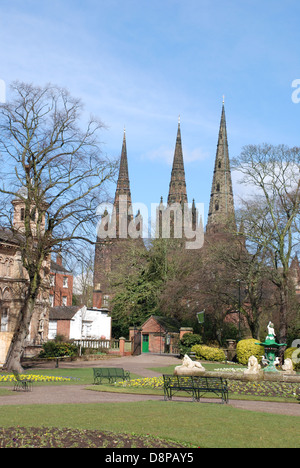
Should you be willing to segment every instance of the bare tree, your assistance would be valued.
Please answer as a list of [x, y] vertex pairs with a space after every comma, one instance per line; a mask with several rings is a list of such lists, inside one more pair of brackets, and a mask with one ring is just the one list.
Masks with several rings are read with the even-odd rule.
[[249, 184], [255, 187], [257, 194], [255, 198], [248, 202], [248, 207], [245, 211], [245, 234], [249, 242], [259, 245], [268, 255], [273, 274], [272, 281], [277, 286], [280, 297], [279, 313], [280, 317], [280, 334], [279, 338], [281, 342], [286, 342], [287, 336], [287, 323], [289, 300], [289, 271], [290, 263], [295, 247], [299, 241], [297, 233], [299, 218], [300, 196], [300, 179], [299, 175], [300, 161], [300, 148], [290, 148], [284, 145], [275, 146], [265, 144], [257, 146], [253, 145], [245, 146], [241, 154], [233, 161], [234, 167], [244, 175], [242, 183]]
[[[116, 166], [101, 154], [99, 139], [99, 132], [105, 126], [99, 121], [91, 117], [83, 130], [83, 107], [80, 101], [71, 97], [67, 91], [51, 85], [40, 87], [17, 82], [11, 86], [12, 100], [0, 107], [0, 184], [2, 225], [9, 227], [18, 238], [24, 268], [28, 278], [26, 294], [6, 362], [6, 368], [21, 370], [20, 361], [36, 301], [47, 276], [47, 266], [51, 253], [65, 248], [71, 245], [73, 241], [82, 242], [90, 239], [88, 227], [94, 218], [100, 191], [114, 175]], [[22, 226], [13, 222], [9, 201], [21, 201], [24, 207]]]

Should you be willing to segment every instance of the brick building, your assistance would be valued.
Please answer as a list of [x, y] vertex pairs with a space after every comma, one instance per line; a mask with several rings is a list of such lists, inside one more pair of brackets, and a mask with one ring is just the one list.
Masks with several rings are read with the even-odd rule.
[[51, 307], [64, 306], [72, 306], [73, 290], [73, 274], [65, 268], [62, 264], [62, 256], [57, 253], [56, 262], [51, 260], [50, 278], [50, 282], [49, 299]]
[[103, 339], [107, 340], [111, 340], [111, 318], [108, 311], [105, 309], [89, 309], [85, 306], [72, 306], [68, 307], [62, 306], [54, 307], [50, 308], [49, 327], [49, 339], [54, 339], [58, 334], [68, 340], [92, 339], [97, 340]]

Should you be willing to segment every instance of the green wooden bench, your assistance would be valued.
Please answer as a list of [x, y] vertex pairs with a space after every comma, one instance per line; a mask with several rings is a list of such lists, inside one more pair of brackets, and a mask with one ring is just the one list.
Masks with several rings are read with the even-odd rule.
[[164, 383], [164, 400], [171, 400], [174, 394], [181, 391], [188, 393], [192, 396], [193, 401], [199, 401], [202, 396], [207, 393], [213, 393], [222, 398], [222, 403], [228, 403], [228, 389], [227, 382], [220, 377], [200, 376], [185, 376], [163, 375]]
[[93, 368], [94, 380], [94, 384], [100, 384], [102, 383], [102, 379], [107, 379], [109, 383], [116, 383], [118, 379], [130, 381], [130, 372], [126, 371], [122, 368]]
[[13, 370], [13, 374], [15, 378], [13, 391], [31, 391], [32, 389], [32, 385], [33, 381], [29, 378], [21, 378], [18, 372], [14, 371]]

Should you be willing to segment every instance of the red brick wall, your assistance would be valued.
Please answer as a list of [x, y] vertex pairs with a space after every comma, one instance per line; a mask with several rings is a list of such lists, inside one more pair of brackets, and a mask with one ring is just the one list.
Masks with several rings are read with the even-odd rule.
[[156, 334], [149, 334], [149, 352], [152, 353], [163, 353], [165, 350], [165, 337], [155, 333]]
[[144, 324], [142, 329], [142, 333], [146, 334], [149, 333], [164, 333], [164, 330], [157, 322], [153, 317], [150, 317], [148, 321]]
[[[55, 282], [54, 287], [51, 287], [50, 290], [49, 294], [54, 296], [54, 301], [53, 306], [59, 306], [63, 305], [63, 297], [67, 297], [67, 301], [66, 306], [72, 306], [73, 286], [73, 276], [67, 274], [57, 273], [53, 276], [55, 276]], [[64, 276], [68, 278], [68, 287], [63, 287], [63, 281]]]
[[70, 320], [58, 320], [57, 323], [57, 335], [61, 335], [67, 338], [68, 340], [70, 337]]

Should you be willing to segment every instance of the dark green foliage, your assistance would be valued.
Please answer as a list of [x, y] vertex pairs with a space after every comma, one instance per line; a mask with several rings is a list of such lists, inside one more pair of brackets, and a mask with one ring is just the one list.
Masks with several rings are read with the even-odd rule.
[[71, 356], [69, 357], [76, 356], [78, 353], [78, 347], [71, 343], [53, 341], [49, 341], [43, 344], [43, 352], [42, 350], [39, 356], [41, 358], [59, 357], [66, 356]]
[[181, 356], [182, 355], [189, 354], [191, 351], [192, 346], [203, 343], [202, 337], [200, 335], [196, 334], [187, 333], [181, 338], [179, 347]]

